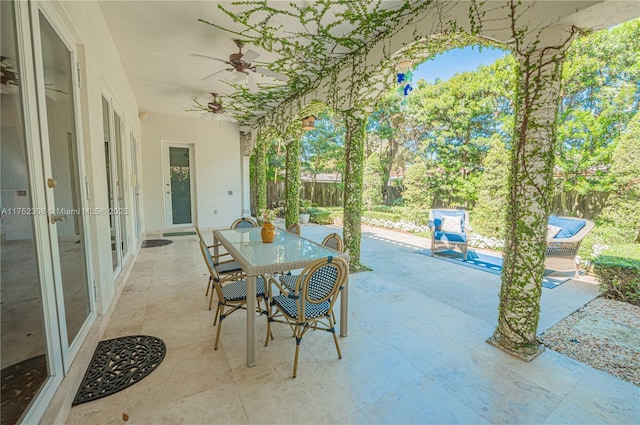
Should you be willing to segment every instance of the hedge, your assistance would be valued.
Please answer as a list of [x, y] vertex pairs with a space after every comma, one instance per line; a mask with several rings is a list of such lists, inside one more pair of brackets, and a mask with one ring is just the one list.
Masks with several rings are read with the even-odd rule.
[[600, 288], [606, 297], [616, 299], [640, 306], [640, 259], [631, 257], [637, 257], [640, 247], [636, 245], [631, 245], [627, 247], [620, 246], [607, 250], [601, 255], [594, 260], [594, 271], [600, 281], [601, 286]]

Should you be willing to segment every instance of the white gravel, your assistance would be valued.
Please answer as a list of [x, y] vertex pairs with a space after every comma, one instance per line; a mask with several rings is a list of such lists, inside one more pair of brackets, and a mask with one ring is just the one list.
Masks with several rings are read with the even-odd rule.
[[640, 386], [640, 307], [635, 306], [628, 303], [606, 299], [601, 297], [592, 301], [555, 325], [542, 334], [538, 338], [546, 347], [564, 354], [574, 359]]

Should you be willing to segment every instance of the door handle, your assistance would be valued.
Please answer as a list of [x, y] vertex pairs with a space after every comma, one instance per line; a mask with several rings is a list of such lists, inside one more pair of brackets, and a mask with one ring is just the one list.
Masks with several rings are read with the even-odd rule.
[[66, 221], [67, 219], [67, 215], [61, 215], [51, 214], [50, 217], [50, 223], [53, 224], [60, 221]]

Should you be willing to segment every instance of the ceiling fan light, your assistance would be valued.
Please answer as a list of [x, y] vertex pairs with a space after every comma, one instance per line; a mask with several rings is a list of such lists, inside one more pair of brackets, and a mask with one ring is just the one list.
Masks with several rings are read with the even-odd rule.
[[315, 127], [315, 121], [316, 117], [314, 115], [310, 115], [302, 119], [302, 130], [313, 130]]
[[247, 84], [248, 82], [248, 75], [241, 72], [237, 72], [235, 76], [233, 77], [233, 81], [238, 84]]

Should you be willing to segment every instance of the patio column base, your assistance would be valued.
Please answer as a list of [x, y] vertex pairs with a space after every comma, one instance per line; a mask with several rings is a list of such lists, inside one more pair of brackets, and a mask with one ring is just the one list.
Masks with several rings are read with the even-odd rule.
[[517, 351], [514, 349], [504, 345], [499, 341], [503, 338], [498, 338], [494, 335], [485, 340], [487, 343], [523, 361], [528, 362], [532, 361], [542, 353], [545, 349], [544, 345], [537, 343], [533, 346], [526, 347], [522, 347], [522, 351]]

